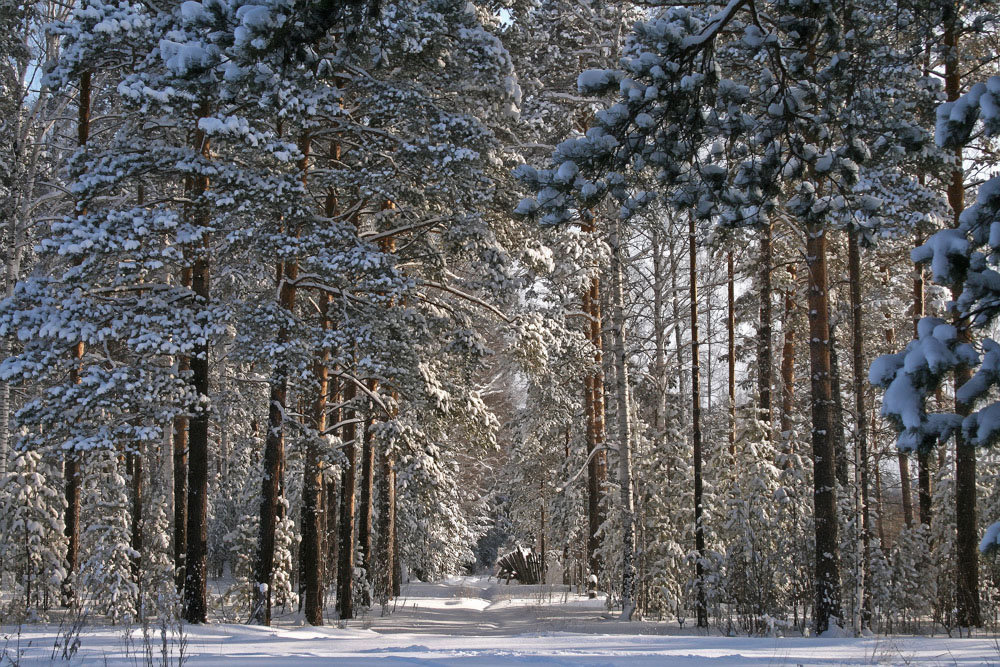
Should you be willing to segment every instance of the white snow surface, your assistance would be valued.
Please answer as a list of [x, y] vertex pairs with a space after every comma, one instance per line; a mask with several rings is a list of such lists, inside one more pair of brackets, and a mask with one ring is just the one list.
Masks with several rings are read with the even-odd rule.
[[[833, 665], [910, 664], [933, 665], [984, 664], [1000, 662], [1000, 649], [994, 637], [957, 638], [906, 636], [850, 638], [725, 637], [667, 623], [621, 622], [605, 610], [603, 599], [591, 600], [558, 587], [512, 586], [483, 577], [459, 577], [436, 583], [415, 583], [405, 586], [394, 613], [382, 618], [377, 611], [339, 627], [336, 621], [317, 628], [304, 625], [299, 615], [279, 616], [274, 627], [211, 623], [203, 626], [185, 626], [185, 664], [263, 666], [297, 664], [478, 665], [540, 664], [545, 665]], [[80, 635], [81, 645], [71, 665], [142, 665], [142, 630], [134, 628], [128, 641], [120, 628], [86, 627]], [[4, 627], [0, 636], [0, 650], [6, 637], [8, 655], [19, 651], [22, 664], [49, 664], [60, 630], [55, 626], [25, 625], [20, 629]], [[153, 658], [159, 664], [159, 632], [153, 627]], [[176, 661], [176, 637], [171, 648]]]

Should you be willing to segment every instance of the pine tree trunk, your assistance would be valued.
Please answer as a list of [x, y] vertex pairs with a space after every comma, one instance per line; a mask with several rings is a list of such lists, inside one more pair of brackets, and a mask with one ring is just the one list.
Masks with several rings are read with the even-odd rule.
[[[339, 518], [340, 514], [339, 487], [337, 475], [329, 475], [324, 481], [326, 517], [326, 536], [324, 542], [326, 546], [324, 572], [328, 574], [330, 579], [327, 586], [333, 588], [336, 584], [337, 570], [339, 562]], [[334, 424], [336, 420], [331, 417], [327, 421]], [[332, 391], [331, 397], [337, 396]], [[330, 399], [334, 401], [338, 399], [334, 398]]]
[[792, 263], [788, 268], [791, 286], [784, 296], [784, 312], [782, 325], [783, 333], [783, 343], [781, 369], [782, 383], [782, 401], [780, 419], [780, 427], [786, 459], [784, 467], [789, 467], [792, 444], [792, 417], [794, 409], [795, 353], [795, 329], [792, 321], [794, 316], [795, 308], [794, 296], [796, 281], [796, 266]]
[[257, 550], [254, 568], [254, 596], [250, 622], [263, 625], [270, 625], [271, 615], [271, 595], [277, 514], [281, 484], [281, 472], [284, 453], [283, 417], [287, 398], [287, 377], [280, 377], [272, 382], [269, 399], [268, 426], [265, 441]]
[[[974, 448], [967, 444], [960, 429], [956, 435], [956, 474], [955, 489], [957, 576], [957, 621], [959, 626], [968, 628], [982, 626], [979, 595], [976, 489], [976, 457]], [[945, 93], [948, 101], [958, 100], [961, 88], [961, 76], [959, 56], [958, 2], [945, 4], [944, 34], [945, 60]], [[959, 227], [959, 218], [964, 208], [964, 180], [961, 149], [956, 149], [956, 159], [947, 190], [947, 196], [953, 215], [953, 227]], [[955, 369], [954, 382], [956, 395], [955, 412], [963, 418], [970, 414], [972, 407], [957, 400], [958, 391], [972, 376], [972, 370], [966, 364]], [[956, 319], [955, 323], [959, 332], [959, 340], [964, 343], [971, 342], [968, 319]], [[957, 300], [962, 290], [961, 283], [952, 286], [952, 298]]]
[[615, 364], [615, 389], [617, 404], [619, 471], [619, 479], [622, 519], [623, 547], [622, 611], [621, 620], [631, 620], [635, 607], [636, 572], [635, 559], [636, 522], [632, 471], [632, 440], [629, 417], [630, 402], [627, 371], [623, 281], [624, 277], [623, 256], [620, 222], [616, 220], [610, 226], [609, 242], [612, 252], [612, 270], [613, 290], [612, 323]]
[[810, 225], [807, 230], [807, 256], [812, 414], [812, 441], [814, 472], [815, 562], [815, 601], [814, 623], [817, 634], [824, 632], [841, 617], [838, 525], [835, 475], [836, 455], [833, 438], [832, 401], [829, 334], [830, 330], [827, 286], [826, 235], [822, 226]]
[[135, 582], [139, 581], [140, 573], [141, 555], [143, 551], [143, 532], [142, 528], [143, 516], [143, 453], [134, 451], [127, 454], [127, 466], [130, 477], [131, 505], [131, 547], [134, 552], [132, 559], [132, 575]]
[[[930, 460], [930, 448], [918, 451], [918, 507], [920, 523], [926, 526], [930, 526], [932, 511], [932, 498]], [[923, 265], [914, 265], [913, 292], [913, 333], [914, 339], [918, 338], [918, 327], [920, 319], [924, 316], [924, 286]], [[917, 238], [916, 246], [922, 245], [922, 239]]]
[[[322, 462], [319, 442], [311, 438], [306, 444], [306, 453], [303, 465], [302, 494], [302, 541], [299, 550], [305, 594], [305, 621], [311, 625], [323, 625], [323, 597], [327, 567], [327, 555], [323, 550], [324, 543], [337, 545], [336, 530], [330, 531], [330, 523], [336, 521], [337, 508], [335, 492], [330, 499], [325, 494]], [[324, 349], [313, 365], [313, 376], [316, 380], [316, 394], [312, 403], [312, 424], [318, 438], [326, 438], [326, 410], [330, 388], [329, 350]], [[327, 291], [317, 296], [321, 325], [324, 330], [330, 329], [330, 304], [333, 298]], [[337, 199], [332, 190], [327, 196], [323, 212], [328, 218], [333, 217], [337, 210]], [[333, 153], [339, 157], [341, 148], [335, 143]], [[334, 482], [328, 482], [329, 491], [334, 492]], [[337, 562], [334, 556], [330, 562]]]
[[870, 523], [869, 503], [867, 407], [865, 397], [865, 393], [868, 383], [865, 374], [866, 365], [864, 357], [863, 308], [861, 297], [861, 279], [859, 233], [857, 229], [850, 229], [848, 238], [850, 294], [852, 317], [853, 384], [857, 422], [855, 449], [856, 453], [857, 473], [860, 489], [860, 499], [862, 554], [861, 578], [863, 583], [861, 622], [864, 627], [870, 626], [872, 610], [871, 588]]
[[[377, 462], [379, 471], [375, 502], [379, 505], [378, 522], [375, 528], [376, 534], [371, 545], [372, 553], [366, 566], [371, 568], [369, 577], [373, 584], [375, 596], [381, 606], [383, 615], [387, 612], [387, 605], [390, 598], [399, 594], [399, 573], [396, 566], [398, 550], [395, 542], [396, 530], [396, 477], [395, 460], [391, 442], [385, 441], [377, 450]], [[392, 254], [396, 251], [395, 240], [391, 237], [380, 240], [380, 248], [383, 253]], [[389, 391], [392, 406], [396, 404], [398, 397], [396, 390]], [[386, 209], [394, 208], [393, 202], [386, 202]]]
[[[594, 351], [595, 370], [585, 382], [585, 403], [588, 410], [588, 516], [589, 520], [588, 545], [588, 558], [591, 576], [600, 579], [602, 572], [602, 565], [599, 554], [601, 544], [600, 531], [605, 519], [602, 498], [607, 477], [607, 456], [605, 448], [604, 399], [603, 352], [599, 276], [593, 276], [589, 290], [585, 291], [583, 299], [584, 312], [588, 314], [589, 326], [587, 333]], [[593, 234], [594, 226], [584, 226], [583, 231]]]
[[[393, 496], [393, 510], [391, 530], [392, 538], [392, 596], [395, 598], [401, 596], [402, 568], [400, 554], [395, 507], [395, 493]], [[395, 489], [396, 477], [394, 472], [392, 479], [393, 490]]]
[[[373, 556], [374, 480], [375, 454], [373, 426], [373, 414], [368, 414], [365, 419], [363, 427], [361, 462], [361, 471], [359, 507], [359, 543], [362, 559], [362, 566], [365, 572], [365, 579], [369, 584], [362, 593], [365, 597], [365, 604], [370, 605], [372, 601], [367, 598], [373, 578]], [[368, 383], [369, 390], [373, 393], [377, 390], [378, 382], [371, 379]]]
[[[8, 464], [10, 457], [10, 414], [11, 392], [9, 383], [0, 381], [0, 478], [5, 477], [9, 469]], [[9, 340], [5, 337], [0, 344], [0, 354], [4, 360], [9, 357], [11, 349]], [[10, 286], [6, 297], [10, 296]], [[10, 278], [8, 274], [8, 287]]]
[[730, 249], [727, 253], [727, 329], [728, 381], [729, 416], [729, 431], [728, 435], [730, 456], [735, 460], [736, 452], [736, 393], [735, 328], [735, 278], [733, 253]]
[[[896, 455], [901, 487], [901, 500], [905, 526], [909, 528], [913, 527], [913, 509], [911, 479], [909, 461], [909, 456], [904, 452], [898, 450]], [[896, 344], [894, 327], [890, 326], [885, 329], [885, 339], [891, 350]], [[889, 279], [889, 272], [888, 267], [883, 267], [885, 272], [884, 286], [888, 287]]]
[[[75, 577], [79, 563], [80, 476], [80, 452], [68, 451], [65, 455], [64, 469], [65, 495], [64, 533], [67, 539], [66, 564], [66, 577], [62, 583], [62, 603], [66, 607], [76, 599]], [[80, 75], [80, 85], [78, 103], [77, 139], [80, 147], [85, 146], [89, 140], [91, 116], [92, 76], [88, 70]], [[84, 343], [79, 341], [74, 347], [72, 353], [76, 362], [70, 373], [70, 379], [73, 384], [79, 384], [79, 363], [84, 354]]]
[[[268, 428], [265, 438], [265, 446], [259, 517], [259, 530], [257, 551], [254, 569], [255, 575], [254, 598], [250, 622], [270, 626], [273, 579], [276, 522], [279, 518], [279, 507], [283, 489], [283, 474], [285, 454], [284, 431], [284, 417], [287, 405], [288, 369], [280, 362], [274, 370], [275, 376], [270, 385]], [[290, 260], [278, 263], [277, 274], [279, 307], [290, 314], [294, 313], [297, 290], [298, 266], [297, 261]], [[299, 148], [303, 155], [299, 165], [303, 186], [306, 185], [308, 164], [311, 142], [307, 134], [300, 139]], [[277, 334], [277, 342], [280, 347], [288, 341], [289, 333], [283, 326]]]
[[[65, 454], [64, 468], [65, 494], [66, 506], [65, 510], [64, 533], [67, 540], [66, 561], [66, 577], [62, 583], [62, 606], [70, 606], [76, 599], [76, 577], [79, 564], [79, 536], [81, 457], [79, 452], [70, 451]], [[76, 359], [82, 358], [83, 343], [76, 345]], [[79, 382], [78, 378], [73, 382]]]
[[380, 508], [377, 527], [378, 539], [378, 547], [375, 552], [374, 565], [375, 570], [376, 594], [379, 602], [383, 607], [383, 613], [390, 598], [396, 595], [397, 585], [394, 566], [396, 509], [395, 492], [395, 462], [390, 447], [390, 443], [386, 442], [379, 449], [379, 464], [380, 470], [377, 500]]
[[760, 301], [759, 314], [759, 324], [757, 341], [758, 381], [758, 403], [761, 421], [768, 425], [767, 432], [770, 436], [772, 411], [771, 389], [773, 373], [773, 355], [771, 346], [772, 330], [772, 284], [771, 273], [773, 261], [772, 238], [772, 225], [768, 223], [762, 228], [760, 239], [759, 294]]
[[[21, 272], [21, 262], [23, 254], [22, 234], [19, 215], [14, 211], [8, 229], [8, 237], [10, 241], [9, 254], [5, 272], [5, 296], [9, 298], [14, 293], [14, 289]], [[9, 469], [10, 449], [11, 388], [8, 382], [0, 382], [0, 477], [6, 475]], [[0, 358], [5, 359], [10, 356], [11, 349], [10, 338], [4, 337], [0, 345]]]
[[[328, 586], [336, 590], [336, 585], [339, 565], [340, 523], [340, 478], [343, 473], [342, 469], [334, 469], [333, 473], [326, 476], [324, 485], [326, 491], [327, 525], [326, 543], [327, 551], [324, 555], [326, 559], [325, 571], [330, 579]], [[342, 412], [342, 395], [340, 379], [333, 374], [329, 379], [328, 403], [327, 430], [331, 430], [333, 426], [340, 423]]]
[[913, 510], [911, 478], [910, 472], [909, 457], [907, 453], [898, 450], [897, 455], [898, 468], [901, 482], [901, 497], [904, 519], [904, 525], [908, 528], [912, 528], [914, 519]]
[[345, 461], [341, 479], [340, 538], [337, 583], [338, 590], [337, 599], [338, 618], [343, 619], [354, 618], [353, 598], [354, 543], [355, 539], [357, 455], [355, 414], [353, 403], [356, 396], [356, 387], [350, 379], [345, 382], [343, 394], [345, 405], [343, 412], [342, 438], [345, 443], [343, 450]]
[[[10, 415], [11, 393], [9, 382], [0, 382], [0, 478], [5, 477], [9, 470], [10, 448]], [[10, 356], [11, 347], [8, 339], [4, 338], [0, 345], [0, 354], [4, 360]], [[11, 272], [8, 268], [7, 295], [9, 298], [11, 287], [10, 276]]]
[[[324, 507], [324, 482], [319, 441], [311, 438], [307, 441], [304, 461], [301, 520], [300, 569], [303, 577], [304, 599], [304, 612], [307, 622], [314, 626], [323, 625], [323, 601], [325, 568], [324, 539], [325, 520], [329, 520], [330, 511], [328, 502]], [[312, 402], [311, 421], [318, 438], [324, 438], [327, 423], [326, 419], [329, 385], [329, 352], [325, 349], [313, 365], [313, 373], [316, 383], [316, 393]], [[318, 298], [323, 330], [330, 327], [328, 312], [332, 297], [324, 292]]]
[[[187, 623], [203, 623], [207, 621], [207, 518], [209, 463], [209, 410], [202, 405], [188, 421], [187, 553], [185, 560], [185, 576], [183, 616]], [[194, 250], [196, 256], [192, 268], [191, 287], [197, 300], [202, 306], [210, 303], [210, 261], [206, 247]], [[209, 394], [209, 376], [208, 341], [197, 345], [190, 361], [193, 388], [203, 403], [207, 402]], [[209, 141], [201, 129], [195, 132], [194, 146], [205, 156], [209, 155]], [[210, 187], [207, 176], [196, 177], [192, 199], [196, 200]], [[198, 116], [203, 118], [209, 114], [208, 106], [203, 104]], [[205, 213], [198, 213], [197, 218], [203, 226], [206, 221]]]
[[188, 426], [187, 418], [178, 417], [174, 419], [172, 444], [174, 511], [174, 524], [173, 539], [175, 578], [178, 592], [182, 592], [184, 583], [184, 562], [186, 557], [187, 545], [187, 439]]
[[654, 343], [653, 384], [655, 388], [653, 423], [655, 434], [655, 442], [658, 446], [662, 445], [665, 428], [665, 400], [667, 383], [665, 357], [665, 325], [663, 315], [663, 295], [664, 289], [661, 239], [662, 229], [658, 227], [653, 229], [651, 249], [653, 256], [653, 329]]
[[700, 351], [698, 309], [697, 266], [697, 243], [695, 221], [693, 215], [689, 217], [688, 237], [691, 344], [692, 363], [691, 374], [693, 462], [694, 474], [694, 508], [696, 560], [696, 575], [697, 597], [696, 605], [697, 627], [707, 627], [708, 623], [703, 560], [705, 556], [705, 542], [703, 516], [702, 444], [700, 387]]
[[842, 394], [841, 390], [838, 348], [835, 326], [830, 326], [829, 336], [830, 378], [832, 401], [831, 411], [832, 429], [831, 436], [836, 457], [836, 478], [839, 485], [846, 490], [849, 485], [849, 458], [846, 451], [846, 445], [843, 432], [844, 414]]
[[540, 509], [539, 532], [540, 577], [538, 582], [543, 585], [547, 582], [546, 573], [546, 542], [545, 538], [546, 530], [546, 502], [544, 492], [544, 481], [539, 479], [539, 505]]
[[[178, 416], [173, 421], [172, 448], [174, 510], [173, 540], [175, 575], [178, 592], [182, 592], [185, 578], [185, 561], [187, 549], [187, 499], [188, 477], [188, 433], [189, 425], [187, 417]], [[178, 359], [178, 371], [182, 376], [190, 370], [190, 357], [181, 355]], [[184, 269], [182, 273], [182, 284], [186, 287], [191, 288], [191, 269]]]
[[[878, 535], [880, 547], [883, 553], [888, 553], [888, 546], [886, 542], [882, 496], [882, 488], [881, 471], [879, 458], [876, 456], [872, 466], [874, 473], [873, 488], [875, 499], [875, 519], [876, 531]], [[875, 423], [873, 418], [871, 422], [873, 432]]]

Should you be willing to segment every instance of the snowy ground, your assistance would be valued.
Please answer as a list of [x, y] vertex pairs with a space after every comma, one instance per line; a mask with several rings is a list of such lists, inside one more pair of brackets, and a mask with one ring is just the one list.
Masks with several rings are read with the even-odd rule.
[[[384, 618], [376, 615], [351, 621], [344, 627], [307, 628], [291, 617], [281, 618], [274, 628], [221, 624], [185, 628], [185, 664], [208, 665], [227, 663], [243, 665], [325, 664], [432, 665], [470, 664], [619, 665], [766, 665], [919, 664], [923, 665], [1000, 664], [1000, 642], [992, 638], [903, 637], [858, 639], [736, 638], [698, 635], [691, 630], [659, 623], [622, 623], [605, 617], [603, 602], [561, 592], [539, 592], [537, 587], [507, 586], [490, 579], [462, 577], [438, 583], [407, 585], [394, 613]], [[141, 631], [135, 630], [129, 639], [120, 630], [83, 628], [73, 664], [146, 664]], [[47, 663], [53, 658], [53, 644], [66, 636], [65, 628], [26, 626], [19, 631], [6, 627], [0, 635], [0, 655], [20, 660], [21, 664]], [[153, 661], [161, 662], [159, 635], [152, 637]], [[176, 662], [178, 647], [176, 637], [169, 639], [169, 651]]]

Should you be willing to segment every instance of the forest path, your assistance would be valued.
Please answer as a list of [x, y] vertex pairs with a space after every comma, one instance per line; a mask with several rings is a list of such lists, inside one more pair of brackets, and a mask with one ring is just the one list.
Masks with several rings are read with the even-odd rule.
[[[688, 626], [681, 629], [676, 622], [621, 622], [607, 615], [602, 598], [591, 600], [558, 587], [520, 586], [481, 577], [460, 577], [434, 583], [406, 584], [392, 614], [382, 617], [377, 609], [343, 624], [330, 620], [322, 627], [306, 626], [300, 614], [276, 617], [274, 628], [220, 622], [184, 627], [182, 640], [173, 632], [161, 639], [155, 627], [148, 646], [138, 628], [126, 634], [121, 627], [89, 626], [80, 629], [78, 650], [70, 664], [121, 667], [161, 663], [161, 650], [166, 650], [173, 665], [182, 649], [187, 667], [233, 664], [239, 667], [376, 665], [387, 667], [531, 665], [657, 667], [664, 665], [726, 667], [789, 665], [969, 665], [1000, 664], [1000, 643], [989, 635], [966, 639], [915, 637], [830, 638], [722, 637], [715, 631], [705, 635]], [[60, 655], [51, 648], [66, 639], [67, 628], [49, 624], [0, 629], [0, 663], [4, 664], [3, 651], [22, 665], [49, 664]]]
[[432, 583], [414, 582], [403, 586], [400, 598], [390, 605], [389, 614], [382, 616], [380, 608], [374, 607], [370, 613], [371, 629], [382, 634], [430, 634], [500, 636], [537, 632], [565, 630], [589, 622], [599, 623], [606, 608], [604, 598], [592, 599], [570, 592], [569, 587], [560, 585], [532, 586], [505, 583], [492, 577], [455, 577]]

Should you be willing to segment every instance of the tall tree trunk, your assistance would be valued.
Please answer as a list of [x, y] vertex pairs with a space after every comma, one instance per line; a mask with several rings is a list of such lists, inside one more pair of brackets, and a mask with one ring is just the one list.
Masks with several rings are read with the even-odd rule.
[[[398, 594], [399, 574], [396, 568], [397, 546], [395, 542], [396, 528], [396, 479], [395, 458], [390, 440], [386, 439], [377, 450], [377, 462], [379, 469], [379, 481], [376, 491], [379, 511], [370, 566], [373, 570], [372, 580], [374, 584], [375, 595], [385, 615], [389, 599]], [[380, 248], [383, 253], [392, 254], [396, 251], [395, 241], [391, 236], [380, 240]], [[395, 390], [391, 390], [389, 394], [392, 406], [396, 405], [398, 397]], [[386, 203], [387, 210], [395, 207], [391, 201]]]
[[[183, 615], [187, 623], [203, 623], [207, 621], [207, 517], [209, 462], [209, 411], [207, 407], [209, 392], [209, 346], [206, 340], [196, 346], [190, 361], [193, 388], [200, 399], [198, 409], [188, 421], [187, 553], [185, 561], [185, 577]], [[195, 257], [192, 269], [192, 290], [198, 303], [204, 305], [210, 304], [210, 275], [211, 263], [206, 240], [201, 248], [194, 249]], [[209, 153], [209, 141], [202, 129], [195, 131], [194, 147], [206, 158]], [[208, 176], [197, 176], [191, 198], [196, 202], [209, 188]], [[203, 211], [195, 215], [200, 225], [207, 224], [207, 213]], [[209, 112], [207, 104], [202, 104], [198, 117], [206, 117]]]
[[861, 280], [859, 232], [855, 227], [849, 231], [849, 278], [852, 321], [853, 382], [856, 422], [857, 426], [855, 446], [857, 474], [860, 488], [860, 501], [862, 552], [862, 565], [860, 569], [863, 591], [861, 606], [861, 621], [863, 626], [870, 627], [872, 608], [871, 601], [869, 483], [868, 475], [869, 465], [867, 415], [865, 392], [868, 385], [865, 375], [866, 364], [864, 358], [863, 307], [861, 299]]
[[[312, 368], [316, 391], [311, 408], [311, 421], [317, 439], [311, 438], [307, 441], [304, 462], [301, 519], [300, 570], [303, 576], [304, 602], [304, 612], [307, 622], [315, 626], [323, 625], [323, 600], [325, 572], [324, 534], [331, 513], [335, 512], [324, 497], [324, 480], [320, 444], [326, 431], [328, 395], [330, 389], [329, 374], [329, 350], [324, 349], [313, 364]], [[321, 326], [325, 330], [330, 329], [329, 310], [332, 298], [328, 292], [324, 291], [317, 296]], [[331, 217], [336, 213], [337, 199], [331, 190], [326, 199], [324, 212], [327, 217]]]
[[727, 305], [728, 379], [729, 417], [729, 454], [735, 461], [736, 451], [736, 382], [735, 341], [735, 278], [733, 253], [730, 249], [727, 253]]
[[[904, 518], [904, 524], [908, 529], [913, 527], [913, 509], [910, 467], [908, 453], [897, 451], [897, 461], [901, 487], [901, 499]], [[890, 349], [895, 348], [895, 329], [891, 326], [887, 326], [885, 333], [885, 338]], [[889, 279], [889, 268], [884, 266], [885, 276], [884, 284], [888, 287]]]
[[353, 579], [356, 503], [355, 495], [356, 491], [357, 458], [355, 412], [353, 404], [356, 394], [356, 388], [352, 380], [348, 379], [344, 386], [343, 394], [344, 402], [342, 436], [344, 443], [343, 451], [345, 459], [341, 480], [340, 535], [337, 587], [337, 605], [339, 619], [349, 619], [354, 617], [353, 604]]
[[[339, 560], [339, 524], [340, 508], [338, 475], [334, 474], [325, 477], [324, 482], [326, 521], [326, 534], [324, 542], [326, 549], [324, 555], [325, 561], [324, 570], [330, 580], [327, 586], [333, 588], [336, 584], [337, 571]], [[331, 400], [335, 401], [336, 394], [331, 391]], [[335, 423], [335, 419], [329, 416], [328, 423]], [[335, 467], [334, 473], [338, 472]]]
[[815, 603], [814, 622], [817, 633], [825, 632], [833, 622], [841, 617], [839, 548], [835, 469], [836, 459], [833, 436], [832, 401], [829, 334], [830, 330], [827, 286], [826, 235], [822, 225], [810, 225], [807, 229], [807, 254], [812, 414], [812, 441], [814, 472], [815, 557]]
[[[340, 496], [339, 479], [343, 474], [342, 469], [334, 469], [333, 474], [328, 474], [325, 479], [327, 522], [326, 547], [327, 546], [325, 571], [330, 579], [329, 586], [336, 586], [339, 563], [340, 527]], [[327, 430], [340, 423], [342, 412], [342, 395], [340, 379], [335, 375], [329, 378], [328, 404], [333, 406], [328, 410], [327, 423]]]
[[762, 227], [760, 239], [759, 296], [760, 300], [759, 313], [759, 324], [757, 340], [758, 375], [758, 403], [761, 421], [768, 425], [767, 434], [770, 439], [771, 429], [772, 409], [771, 390], [773, 374], [773, 355], [771, 346], [772, 330], [772, 284], [771, 273], [773, 261], [772, 238], [772, 227], [770, 221]]
[[901, 497], [904, 519], [904, 525], [908, 528], [912, 528], [914, 519], [913, 508], [911, 478], [910, 472], [909, 457], [907, 452], [897, 451], [897, 461], [901, 484]]
[[610, 226], [609, 244], [612, 251], [612, 276], [613, 286], [612, 327], [614, 346], [618, 432], [619, 462], [619, 480], [621, 504], [623, 541], [622, 566], [623, 570], [622, 589], [622, 620], [631, 620], [635, 607], [636, 571], [635, 561], [636, 553], [636, 524], [632, 469], [632, 438], [629, 418], [630, 404], [627, 369], [623, 281], [624, 276], [621, 222], [616, 220]]
[[888, 553], [888, 545], [886, 540], [884, 516], [882, 497], [882, 491], [883, 487], [881, 477], [881, 469], [877, 457], [873, 464], [874, 474], [875, 509], [876, 513], [875, 522], [881, 548], [884, 553]]
[[654, 340], [653, 385], [655, 389], [653, 421], [656, 445], [660, 446], [663, 441], [665, 426], [666, 367], [665, 360], [665, 325], [663, 315], [663, 298], [664, 288], [661, 239], [662, 229], [658, 227], [653, 230], [651, 248], [653, 256], [653, 332]]
[[379, 449], [379, 463], [380, 471], [378, 489], [378, 502], [380, 510], [377, 523], [378, 543], [375, 553], [374, 566], [376, 573], [376, 595], [384, 611], [389, 599], [396, 594], [398, 583], [395, 573], [394, 557], [396, 552], [395, 539], [396, 510], [395, 489], [395, 462], [390, 443], [385, 441]]
[[795, 329], [792, 321], [794, 316], [795, 304], [796, 267], [792, 263], [788, 268], [791, 286], [784, 296], [784, 311], [782, 327], [783, 331], [783, 343], [781, 369], [782, 383], [782, 401], [780, 419], [780, 427], [783, 444], [783, 452], [786, 456], [785, 467], [790, 465], [792, 434], [792, 417], [794, 409], [795, 351]]
[[846, 490], [849, 485], [849, 458], [847, 454], [843, 427], [844, 421], [843, 417], [844, 413], [842, 394], [841, 390], [838, 346], [835, 326], [831, 326], [829, 333], [830, 380], [832, 400], [831, 411], [832, 429], [831, 436], [834, 449], [836, 453], [836, 478], [839, 485]]
[[[66, 564], [66, 577], [62, 583], [62, 604], [67, 606], [75, 600], [75, 577], [79, 563], [79, 539], [81, 454], [74, 450], [66, 451], [64, 465], [65, 496], [64, 533], [67, 539]], [[78, 103], [77, 139], [80, 147], [85, 146], [89, 140], [91, 115], [92, 75], [88, 70], [80, 75], [80, 85]], [[84, 342], [78, 342], [74, 347], [72, 353], [75, 360], [70, 379], [74, 385], [80, 382], [79, 365], [84, 353]]]
[[[306, 445], [304, 464], [301, 519], [300, 569], [304, 580], [304, 611], [307, 622], [315, 626], [323, 625], [324, 555], [323, 550], [323, 518], [330, 511], [323, 507], [324, 483], [319, 440], [310, 437]], [[316, 384], [316, 393], [312, 401], [311, 418], [312, 426], [317, 434], [316, 438], [323, 439], [326, 428], [327, 397], [329, 388], [328, 351], [324, 350], [313, 366], [313, 374]], [[329, 328], [328, 312], [331, 296], [326, 293], [319, 295], [320, 311], [324, 329]]]
[[132, 570], [133, 580], [138, 582], [140, 574], [141, 555], [143, 550], [143, 534], [142, 530], [143, 514], [143, 457], [141, 451], [132, 451], [127, 454], [127, 468], [130, 477], [131, 507], [131, 536], [130, 545], [134, 553], [132, 559]]
[[[922, 525], [930, 526], [932, 511], [932, 497], [930, 464], [931, 448], [918, 450], [918, 502], [919, 520]], [[913, 336], [915, 340], [918, 336], [918, 325], [920, 320], [924, 315], [924, 281], [922, 265], [914, 265], [913, 294]], [[918, 238], [916, 245], [922, 245], [922, 239]]]
[[[373, 580], [373, 557], [374, 481], [375, 455], [373, 423], [375, 418], [371, 412], [365, 417], [362, 435], [361, 470], [359, 506], [359, 543], [362, 559], [362, 566], [365, 572], [365, 579], [369, 584], [362, 593], [365, 597], [365, 604], [370, 605], [372, 601], [367, 599]], [[368, 388], [373, 393], [377, 390], [378, 382], [371, 379], [368, 383]]]
[[[392, 596], [397, 597], [401, 596], [402, 573], [402, 568], [399, 545], [395, 508], [395, 493], [393, 496], [393, 513], [391, 529], [392, 539]], [[396, 478], [394, 473], [392, 478], [393, 488], [395, 488], [395, 482]]]
[[[284, 430], [284, 418], [287, 406], [288, 370], [284, 362], [279, 362], [274, 370], [274, 376], [270, 384], [268, 426], [266, 434], [258, 530], [258, 542], [254, 570], [254, 599], [250, 622], [270, 626], [276, 525], [280, 513], [285, 453]], [[294, 259], [277, 263], [278, 305], [291, 316], [294, 311], [297, 292], [298, 264]], [[299, 165], [303, 187], [306, 183], [310, 145], [309, 135], [303, 135], [299, 143], [299, 148], [303, 155]], [[280, 347], [288, 341], [289, 333], [283, 325], [277, 333], [277, 342]]]
[[[313, 625], [323, 625], [322, 615], [325, 567], [325, 560], [323, 551], [326, 523], [335, 511], [325, 499], [323, 469], [320, 459], [319, 443], [311, 438], [307, 444], [304, 471], [302, 523], [302, 543], [300, 547], [304, 565], [302, 569], [305, 579], [305, 613], [307, 621]], [[329, 387], [328, 352], [324, 351], [313, 367], [317, 388], [312, 408], [312, 425], [321, 440], [326, 429], [326, 411]], [[325, 293], [319, 297], [323, 329], [329, 328], [328, 311], [331, 300], [330, 294]]]
[[690, 315], [692, 360], [691, 379], [692, 401], [692, 424], [694, 483], [694, 507], [696, 559], [696, 582], [697, 590], [696, 613], [698, 627], [707, 627], [708, 623], [703, 561], [705, 554], [705, 542], [703, 518], [702, 442], [701, 423], [700, 380], [700, 351], [698, 309], [697, 268], [697, 244], [695, 220], [692, 214], [689, 218], [688, 237], [689, 263]]
[[[978, 627], [982, 625], [979, 594], [976, 489], [976, 458], [974, 448], [967, 444], [960, 429], [956, 434], [956, 482], [955, 491], [957, 572], [957, 620], [960, 627]], [[944, 31], [945, 63], [945, 93], [948, 101], [957, 100], [960, 94], [961, 82], [959, 43], [959, 2], [945, 4]], [[960, 215], [964, 209], [964, 176], [962, 166], [962, 152], [959, 147], [947, 191], [947, 196], [953, 215], [953, 226], [958, 228]], [[972, 376], [972, 369], [965, 364], [955, 369], [954, 377], [955, 393], [955, 413], [964, 418], [970, 414], [972, 406], [958, 401], [958, 391]], [[968, 319], [956, 317], [955, 325], [958, 329], [960, 342], [971, 343]], [[963, 284], [952, 285], [952, 298], [957, 300], [962, 291]]]
[[539, 583], [544, 585], [547, 581], [546, 544], [546, 511], [546, 500], [544, 490], [544, 481], [539, 479], [539, 506], [540, 510], [539, 529], [540, 580]]
[[[599, 580], [602, 573], [602, 565], [599, 555], [601, 545], [600, 530], [605, 518], [602, 498], [607, 477], [607, 456], [605, 448], [604, 399], [603, 352], [601, 314], [600, 279], [596, 274], [591, 280], [590, 287], [584, 294], [583, 301], [584, 312], [588, 315], [588, 336], [594, 351], [594, 371], [585, 381], [585, 403], [588, 409], [588, 515], [589, 521], [588, 544], [588, 559], [591, 577]], [[594, 226], [584, 226], [583, 231], [594, 233]]]
[[[176, 585], [178, 592], [182, 592], [185, 578], [185, 562], [187, 547], [187, 502], [188, 468], [188, 430], [189, 426], [187, 417], [179, 416], [173, 420], [172, 446], [174, 510], [174, 523], [173, 542]], [[183, 376], [190, 371], [190, 358], [186, 355], [178, 358], [178, 373]], [[191, 270], [186, 268], [182, 271], [182, 283], [186, 288], [191, 288]]]

